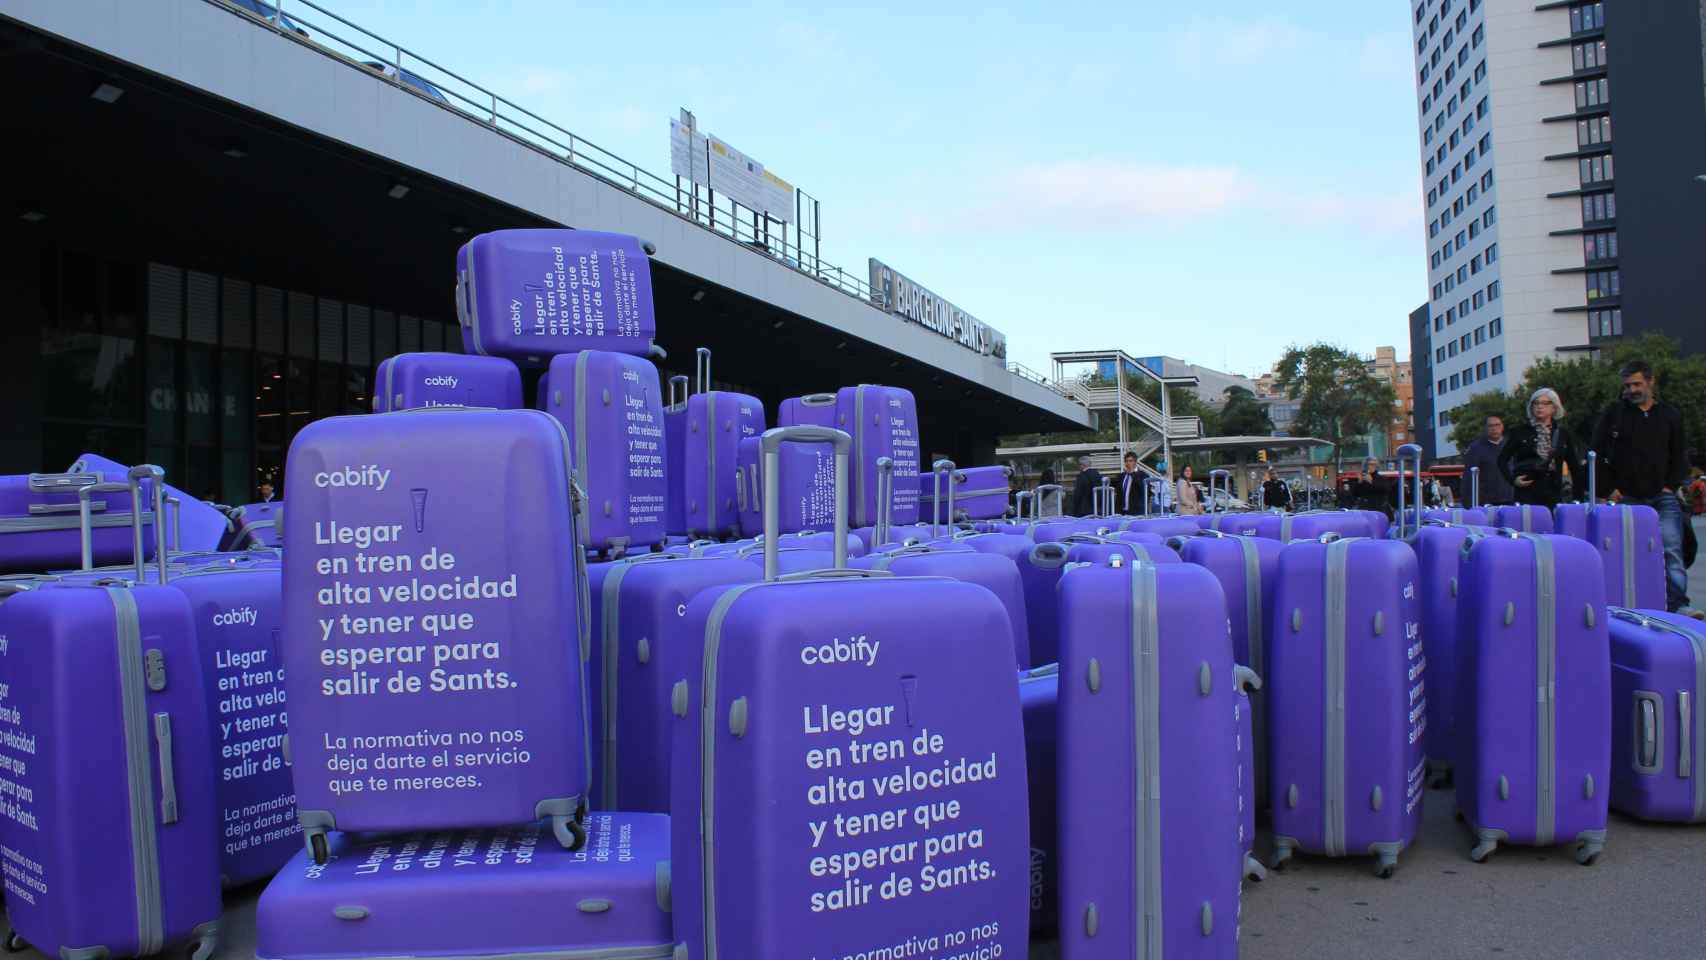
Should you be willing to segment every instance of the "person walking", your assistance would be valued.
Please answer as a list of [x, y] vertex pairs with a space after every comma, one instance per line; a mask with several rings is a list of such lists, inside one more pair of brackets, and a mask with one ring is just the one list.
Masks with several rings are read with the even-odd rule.
[[1078, 457], [1077, 463], [1079, 470], [1071, 494], [1070, 515], [1077, 517], [1090, 517], [1096, 515], [1095, 492], [1102, 482], [1102, 475], [1091, 466], [1091, 458], [1087, 455]]
[[1177, 512], [1181, 515], [1199, 515], [1203, 513], [1203, 507], [1198, 489], [1193, 481], [1193, 469], [1186, 464], [1177, 483], [1176, 499], [1178, 506]]
[[1123, 470], [1116, 484], [1116, 513], [1128, 516], [1135, 516], [1141, 514], [1144, 496], [1143, 487], [1145, 479], [1138, 469], [1138, 458], [1135, 452], [1128, 451], [1123, 458]]
[[1511, 430], [1499, 456], [1498, 464], [1500, 475], [1512, 486], [1517, 504], [1542, 506], [1550, 510], [1563, 499], [1563, 474], [1566, 468], [1572, 479], [1584, 476], [1583, 457], [1577, 443], [1563, 425], [1564, 409], [1558, 394], [1550, 388], [1542, 387], [1533, 392], [1527, 405], [1528, 422]]
[[[1483, 436], [1474, 441], [1464, 452], [1463, 457], [1465, 483], [1472, 485], [1470, 470], [1478, 467], [1479, 503], [1468, 503], [1470, 507], [1507, 505], [1515, 503], [1515, 490], [1505, 478], [1498, 465], [1500, 456], [1506, 443], [1506, 429], [1503, 417], [1493, 413], [1486, 418]], [[1466, 499], [1470, 493], [1470, 486], [1465, 486], [1462, 492]]]
[[1275, 471], [1270, 467], [1265, 474], [1265, 479], [1261, 487], [1262, 504], [1264, 508], [1290, 511], [1292, 503], [1291, 490], [1287, 484], [1279, 480]]
[[1395, 484], [1380, 474], [1380, 460], [1371, 457], [1365, 460], [1362, 471], [1350, 487], [1351, 505], [1358, 508], [1392, 514]]
[[1622, 386], [1621, 399], [1604, 412], [1597, 426], [1593, 444], [1599, 460], [1599, 486], [1613, 503], [1651, 506], [1659, 515], [1665, 554], [1667, 583], [1667, 610], [1704, 620], [1706, 614], [1693, 608], [1688, 596], [1688, 575], [1683, 553], [1687, 519], [1680, 495], [1687, 475], [1682, 414], [1675, 406], [1657, 400], [1655, 378], [1650, 364], [1636, 358], [1621, 368]]

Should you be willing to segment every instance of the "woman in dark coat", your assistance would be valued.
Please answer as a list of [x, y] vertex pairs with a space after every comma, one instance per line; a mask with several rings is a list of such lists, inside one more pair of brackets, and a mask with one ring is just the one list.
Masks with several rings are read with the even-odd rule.
[[1563, 476], [1566, 467], [1572, 479], [1578, 483], [1585, 477], [1580, 447], [1563, 425], [1564, 410], [1558, 395], [1553, 389], [1544, 387], [1535, 391], [1528, 404], [1528, 422], [1510, 431], [1498, 459], [1499, 470], [1514, 487], [1516, 503], [1542, 506], [1549, 509], [1556, 506], [1562, 498]]

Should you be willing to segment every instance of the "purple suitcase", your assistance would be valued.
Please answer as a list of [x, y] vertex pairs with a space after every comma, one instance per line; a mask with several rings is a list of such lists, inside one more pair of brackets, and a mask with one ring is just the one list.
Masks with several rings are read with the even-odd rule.
[[187, 597], [193, 614], [212, 743], [208, 757], [218, 772], [217, 791], [221, 877], [226, 886], [239, 886], [273, 875], [301, 846], [292, 775], [284, 749], [287, 721], [284, 676], [279, 664], [283, 581], [278, 565], [209, 565], [169, 576], [166, 582]]
[[838, 390], [836, 426], [851, 435], [854, 443], [851, 488], [853, 511], [851, 525], [864, 526], [876, 523], [879, 509], [877, 491], [877, 461], [887, 456], [893, 464], [889, 486], [891, 510], [889, 522], [894, 525], [907, 525], [925, 519], [918, 505], [923, 468], [920, 459], [917, 410], [913, 393], [902, 388], [863, 384]]
[[1604, 846], [1611, 781], [1611, 663], [1606, 611], [1597, 552], [1576, 538], [1506, 532], [1477, 541], [1460, 565], [1459, 644], [1460, 687], [1455, 702], [1458, 735], [1456, 793], [1459, 809], [1478, 842], [1470, 856], [1480, 863], [1502, 842], [1538, 846], [1575, 842], [1578, 862], [1591, 865]]
[[1544, 507], [1533, 505], [1508, 505], [1490, 509], [1489, 526], [1514, 529], [1523, 532], [1547, 534], [1553, 533], [1555, 527], [1553, 514]]
[[[991, 520], [1005, 516], [1008, 504], [1010, 468], [1003, 466], [957, 468], [953, 473], [952, 496], [955, 518], [971, 521]], [[921, 482], [920, 509], [926, 517], [934, 515], [936, 498], [934, 486], [929, 477]]]
[[1033, 664], [1059, 662], [1059, 648], [1058, 585], [1067, 565], [1068, 549], [1062, 542], [1036, 543], [1027, 555], [1025, 562], [1017, 563], [1025, 597], [1028, 627], [1029, 655]]
[[321, 960], [325, 958], [464, 957], [609, 958], [613, 960], [668, 960], [672, 947], [668, 818], [657, 814], [601, 813], [588, 816], [588, 847], [572, 853], [556, 848], [548, 824], [534, 823], [496, 830], [459, 830], [373, 838], [334, 836], [327, 865], [314, 865], [305, 855], [290, 864], [262, 895], [256, 912], [257, 956], [266, 960]]
[[536, 410], [437, 409], [317, 420], [298, 433], [286, 461], [292, 508], [286, 519], [284, 651], [299, 815], [308, 845], [323, 859], [326, 831], [394, 831], [510, 825], [549, 817], [562, 844], [579, 843], [589, 775], [584, 663], [589, 645], [584, 554], [575, 535], [579, 499], [570, 480], [568, 436], [558, 421]]
[[1429, 508], [1422, 511], [1423, 522], [1432, 521], [1444, 522], [1458, 525], [1489, 526], [1490, 518], [1488, 510], [1477, 508]]
[[1584, 540], [1588, 540], [1587, 521], [1590, 504], [1583, 502], [1559, 503], [1554, 509], [1554, 532]]
[[1633, 609], [1663, 610], [1667, 607], [1666, 573], [1663, 540], [1657, 511], [1645, 505], [1597, 504], [1587, 514], [1587, 540], [1600, 551], [1605, 584], [1603, 592], [1608, 603]]
[[527, 367], [544, 367], [554, 355], [591, 349], [639, 355], [648, 354], [656, 332], [649, 258], [654, 248], [648, 243], [628, 235], [569, 229], [507, 229], [481, 234], [466, 243], [457, 256], [456, 300], [465, 353], [507, 358]]
[[688, 531], [685, 504], [685, 446], [688, 378], [681, 375], [669, 377], [667, 403], [663, 411], [665, 450], [665, 479], [666, 483], [664, 523], [668, 536], [686, 538]]
[[1058, 913], [1059, 877], [1057, 848], [1058, 744], [1058, 715], [1059, 664], [1051, 663], [1018, 673], [1020, 700], [1024, 723], [1030, 831], [1030, 859], [1029, 882], [1031, 933], [1042, 938], [1055, 937]]
[[1257, 769], [1259, 753], [1255, 730], [1254, 692], [1260, 690], [1260, 679], [1248, 666], [1236, 665], [1234, 671], [1239, 698], [1234, 707], [1237, 730], [1237, 777], [1239, 820], [1239, 842], [1243, 855], [1243, 879], [1259, 882], [1267, 878], [1266, 868], [1255, 856], [1257, 793], [1261, 780]]
[[1706, 711], [1702, 711], [1700, 698], [1706, 691], [1706, 631], [1699, 622], [1676, 614], [1614, 608], [1609, 609], [1612, 670], [1612, 762], [1610, 806], [1623, 813], [1649, 820], [1689, 823], [1706, 822]]
[[282, 543], [282, 518], [285, 504], [281, 501], [248, 504], [235, 508], [230, 515], [232, 531], [221, 548], [221, 552], [235, 552], [258, 548], [279, 547]]
[[1238, 536], [1257, 536], [1262, 519], [1267, 514], [1247, 512], [1218, 512], [1197, 517], [1198, 524], [1201, 529]]
[[1239, 836], [1236, 688], [1225, 606], [1218, 583], [1202, 567], [1112, 561], [1069, 569], [1060, 582], [1061, 650], [1059, 704], [1059, 829], [1061, 958], [1140, 958], [1236, 958], [1243, 853]]
[[1425, 701], [1426, 731], [1423, 745], [1430, 765], [1441, 776], [1455, 765], [1457, 752], [1456, 699], [1462, 674], [1458, 653], [1458, 623], [1461, 583], [1459, 567], [1463, 556], [1483, 535], [1483, 528], [1428, 522], [1406, 539], [1417, 558], [1417, 584], [1421, 631], [1427, 659], [1427, 672], [1417, 696]]
[[1191, 536], [1200, 528], [1195, 518], [1180, 516], [1155, 516], [1123, 521], [1123, 527], [1117, 520], [1111, 527], [1124, 531], [1150, 533], [1165, 538], [1175, 536]]
[[666, 489], [663, 414], [656, 367], [648, 359], [603, 351], [586, 350], [553, 358], [548, 371], [551, 380], [547, 411], [568, 431], [576, 480], [589, 505], [580, 523], [579, 538], [583, 548], [616, 557], [628, 551], [648, 549], [664, 541]]
[[[683, 461], [684, 509], [688, 532], [696, 537], [717, 538], [738, 535], [739, 522], [736, 475], [740, 440], [762, 434], [765, 429], [765, 413], [760, 401], [749, 395], [724, 391], [703, 390], [688, 397]], [[709, 383], [709, 351], [700, 350], [704, 372], [701, 381]]]
[[[35, 572], [76, 567], [82, 560], [79, 489], [103, 482], [116, 484], [125, 479], [125, 471], [0, 476], [0, 571]], [[101, 566], [125, 562], [134, 555], [129, 488], [90, 492], [93, 564]], [[145, 550], [151, 557], [153, 548], [153, 514], [144, 504]]]
[[778, 408], [777, 425], [781, 427], [803, 425], [836, 427], [838, 395], [829, 393], [818, 393], [804, 396], [784, 399]]
[[1337, 510], [1279, 514], [1275, 539], [1284, 544], [1299, 540], [1316, 540], [1329, 534], [1344, 538], [1357, 538], [1370, 537], [1372, 533], [1368, 519], [1357, 512]]
[[1, 588], [0, 631], [0, 758], [4, 759], [6, 815], [0, 818], [0, 847], [5, 848], [7, 949], [18, 950], [24, 941], [50, 956], [78, 960], [154, 955], [170, 944], [195, 941], [194, 960], [207, 960], [217, 949], [220, 900], [213, 751], [195, 636], [195, 616], [183, 593], [169, 587], [128, 585], [116, 579], [103, 586], [11, 581]]
[[[679, 960], [762, 960], [861, 955], [900, 943], [945, 956], [964, 947], [1014, 957], [1025, 955], [1028, 923], [1028, 840], [1023, 729], [1008, 616], [989, 591], [971, 584], [932, 578], [844, 575], [749, 584], [704, 591], [688, 605], [681, 636], [704, 640], [672, 646], [674, 732], [671, 779], [675, 924]], [[796, 426], [767, 433], [766, 459], [782, 441], [836, 441], [838, 485], [846, 488], [848, 437], [838, 431]], [[845, 509], [838, 509], [837, 536], [846, 534]]]
[[[168, 544], [171, 551], [218, 551], [232, 531], [229, 518], [215, 505], [192, 496], [169, 484], [165, 485]], [[69, 473], [98, 473], [110, 481], [123, 479], [131, 468], [96, 454], [84, 454], [67, 469]], [[155, 480], [144, 481], [144, 502], [152, 502], [151, 487]]]
[[[833, 524], [834, 468], [832, 445], [820, 444], [788, 444], [781, 450], [779, 486], [779, 523], [783, 533], [825, 530]], [[756, 537], [763, 532], [761, 438], [749, 435], [741, 440], [738, 447], [735, 485], [740, 534], [745, 537]]]
[[435, 406], [468, 406], [514, 409], [524, 406], [520, 371], [513, 362], [503, 358], [443, 352], [416, 352], [396, 355], [381, 361], [375, 373], [376, 385], [373, 396], [373, 411], [380, 412]]
[[1276, 867], [1282, 866], [1296, 850], [1333, 856], [1375, 854], [1377, 876], [1390, 877], [1400, 854], [1418, 836], [1425, 777], [1425, 705], [1419, 696], [1425, 667], [1416, 598], [1417, 559], [1407, 545], [1399, 541], [1355, 538], [1294, 542], [1280, 552], [1265, 679], [1269, 780]]
[[1000, 603], [1007, 616], [1015, 654], [1014, 666], [1020, 670], [1036, 663], [1029, 649], [1029, 628], [1024, 586], [1017, 565], [1005, 556], [958, 546], [940, 548], [920, 545], [850, 560], [849, 565], [855, 569], [885, 571], [900, 577], [940, 577], [976, 584], [990, 591]]
[[1143, 542], [1135, 543], [1103, 540], [1085, 535], [1077, 535], [1063, 542], [1067, 549], [1067, 563], [1072, 564], [1106, 565], [1111, 557], [1120, 557], [1127, 563], [1140, 560], [1163, 565], [1181, 563], [1179, 555], [1166, 545]]
[[1364, 517], [1368, 525], [1368, 535], [1376, 539], [1385, 539], [1390, 535], [1391, 519], [1386, 513], [1380, 511], [1359, 509], [1347, 511]]

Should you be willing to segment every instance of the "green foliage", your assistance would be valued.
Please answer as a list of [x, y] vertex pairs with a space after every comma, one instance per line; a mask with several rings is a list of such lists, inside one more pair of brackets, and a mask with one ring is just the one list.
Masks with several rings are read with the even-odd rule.
[[1314, 436], [1331, 442], [1333, 461], [1342, 470], [1343, 451], [1347, 441], [1390, 423], [1396, 415], [1396, 395], [1391, 385], [1381, 382], [1368, 372], [1365, 361], [1353, 353], [1322, 341], [1305, 347], [1291, 346], [1276, 367], [1277, 383], [1290, 399], [1302, 401], [1292, 432], [1295, 436]]
[[1274, 426], [1265, 405], [1257, 401], [1252, 393], [1244, 388], [1234, 386], [1226, 391], [1226, 403], [1219, 412], [1217, 429], [1213, 436], [1269, 436], [1274, 432]]
[[1514, 397], [1501, 391], [1490, 390], [1472, 396], [1469, 401], [1454, 409], [1450, 437], [1451, 441], [1461, 452], [1484, 434], [1486, 418], [1493, 415], [1500, 416], [1508, 428], [1520, 423], [1522, 404]]

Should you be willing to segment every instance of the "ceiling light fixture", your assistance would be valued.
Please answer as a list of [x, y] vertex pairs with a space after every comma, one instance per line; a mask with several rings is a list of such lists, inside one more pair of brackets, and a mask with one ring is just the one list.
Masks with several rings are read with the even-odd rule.
[[36, 210], [26, 210], [19, 215], [21, 220], [31, 223], [38, 223], [44, 221], [47, 217], [46, 213]]
[[224, 156], [235, 159], [241, 159], [245, 158], [249, 155], [246, 145], [243, 141], [234, 139], [226, 142], [225, 146], [221, 152]]
[[783, 325], [785, 321], [779, 320], [775, 320], [772, 325], [772, 329], [780, 329]]
[[110, 83], [102, 82], [91, 94], [92, 99], [108, 104], [113, 104], [124, 95], [124, 90]]
[[394, 183], [390, 188], [387, 195], [392, 199], [396, 200], [400, 200], [406, 197], [410, 191], [410, 187], [402, 183]]
[[695, 302], [699, 302], [704, 299], [705, 293], [703, 290], [696, 290], [691, 299]]
[[465, 235], [469, 232], [469, 228], [465, 224], [459, 223], [453, 223], [450, 227], [450, 231], [457, 236]]

